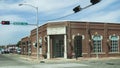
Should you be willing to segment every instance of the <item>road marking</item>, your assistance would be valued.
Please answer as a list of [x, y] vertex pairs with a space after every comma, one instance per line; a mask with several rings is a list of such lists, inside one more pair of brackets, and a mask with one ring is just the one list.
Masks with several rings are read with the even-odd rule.
[[46, 64], [40, 65], [36, 65], [36, 67], [47, 68], [58, 68], [58, 67], [62, 68], [67, 67], [68, 68], [73, 67], [71, 68], [84, 66], [88, 66], [90, 65], [76, 63], [61, 63], [59, 64]]
[[1, 68], [70, 68], [71, 67], [72, 68], [77, 67], [88, 66], [90, 65], [76, 63], [62, 63], [58, 64], [38, 64], [32, 65], [28, 66], [30, 65], [20, 66], [6, 66], [0, 67]]

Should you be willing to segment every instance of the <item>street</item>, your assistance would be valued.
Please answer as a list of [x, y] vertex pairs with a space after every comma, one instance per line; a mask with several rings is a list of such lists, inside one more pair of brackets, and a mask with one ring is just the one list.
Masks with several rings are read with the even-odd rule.
[[14, 66], [29, 66], [30, 64], [22, 61], [21, 62], [19, 58], [19, 60], [11, 55], [5, 54], [4, 55], [0, 54], [0, 68], [5, 68], [6, 66], [6, 68]]
[[[104, 60], [81, 60], [80, 62], [80, 60], [69, 62], [49, 62], [45, 63], [47, 62], [43, 63], [32, 63], [32, 61], [27, 61], [23, 59], [19, 58], [19, 56], [17, 56], [10, 54], [0, 54], [0, 68], [120, 68], [120, 59], [116, 59]], [[55, 60], [50, 60], [53, 61]]]

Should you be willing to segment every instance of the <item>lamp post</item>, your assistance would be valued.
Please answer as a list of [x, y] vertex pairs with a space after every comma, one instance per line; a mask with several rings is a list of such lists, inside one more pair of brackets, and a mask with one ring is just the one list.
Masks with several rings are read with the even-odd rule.
[[39, 26], [38, 14], [38, 7], [32, 6], [34, 5], [26, 4], [19, 4], [19, 6], [23, 6], [24, 5], [29, 6], [35, 8], [36, 12], [36, 29], [37, 27], [36, 32], [37, 35], [36, 36], [37, 48], [37, 59], [39, 59], [39, 52], [38, 39], [38, 26], [39, 28], [38, 24]]

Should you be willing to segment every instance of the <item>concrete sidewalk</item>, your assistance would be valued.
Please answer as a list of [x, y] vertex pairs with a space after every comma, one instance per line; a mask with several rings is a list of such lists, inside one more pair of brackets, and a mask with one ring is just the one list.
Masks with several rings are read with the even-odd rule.
[[60, 58], [49, 59], [39, 58], [39, 60], [35, 57], [37, 56], [32, 56], [20, 55], [16, 55], [20, 57], [18, 58], [20, 58], [33, 63], [68, 63], [75, 62], [88, 61], [92, 61], [105, 60], [118, 59], [120, 59], [120, 57], [111, 57], [97, 58], [85, 58], [81, 57], [77, 59], [79, 60], [74, 59], [76, 58], [72, 59], [68, 59]]

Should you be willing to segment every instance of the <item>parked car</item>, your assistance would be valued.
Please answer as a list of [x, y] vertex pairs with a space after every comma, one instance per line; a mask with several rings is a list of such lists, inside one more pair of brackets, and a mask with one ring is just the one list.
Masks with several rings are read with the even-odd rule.
[[18, 48], [17, 50], [17, 54], [21, 54], [21, 48]]
[[1, 49], [1, 54], [4, 54], [4, 49]]
[[9, 50], [7, 49], [1, 49], [1, 54], [9, 54]]
[[5, 49], [7, 50], [4, 50], [5, 55], [6, 54], [9, 54], [9, 50]]

